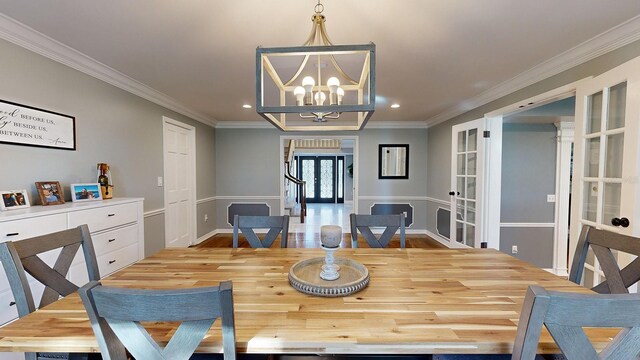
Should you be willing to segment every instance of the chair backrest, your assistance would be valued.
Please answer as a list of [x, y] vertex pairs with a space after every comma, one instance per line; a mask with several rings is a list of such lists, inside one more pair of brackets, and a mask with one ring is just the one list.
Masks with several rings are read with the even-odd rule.
[[[93, 329], [99, 344], [103, 360], [127, 360], [125, 348], [136, 360], [154, 360], [159, 359], [186, 360], [190, 358], [217, 318], [221, 318], [222, 342], [225, 360], [235, 359], [236, 354], [235, 343], [235, 328], [232, 283], [228, 281], [220, 283], [221, 286], [186, 289], [164, 290], [147, 290], [106, 287], [94, 281], [84, 286], [78, 291], [88, 314]], [[157, 344], [140, 323], [144, 321], [157, 322], [182, 322], [164, 348]]]
[[[238, 247], [238, 230], [240, 230], [247, 240], [252, 248], [267, 248], [271, 246], [279, 234], [282, 233], [281, 240], [281, 248], [286, 248], [288, 240], [289, 215], [279, 216], [244, 216], [234, 215], [233, 249]], [[262, 228], [268, 228], [269, 230], [262, 240], [256, 235], [254, 230]]]
[[[569, 278], [572, 282], [580, 284], [589, 248], [590, 247], [595, 255], [605, 276], [606, 280], [591, 289], [602, 294], [621, 294], [629, 292], [628, 288], [640, 280], [640, 239], [638, 238], [597, 229], [591, 226], [585, 225], [582, 229], [573, 260], [570, 271]], [[612, 251], [613, 250], [639, 256], [625, 267], [621, 270]]]
[[[531, 360], [535, 358], [542, 327], [545, 326], [562, 352], [568, 360], [629, 359], [637, 359], [640, 352], [640, 294], [613, 294], [609, 295], [583, 294], [549, 291], [537, 286], [530, 286], [527, 292], [520, 317], [511, 360]], [[622, 328], [621, 332], [598, 354], [584, 332], [583, 327]]]
[[[382, 248], [387, 246], [398, 229], [400, 229], [400, 236], [401, 248], [405, 248], [405, 218], [404, 214], [392, 215], [358, 215], [351, 213], [350, 218], [352, 244], [352, 248], [357, 248], [358, 230], [360, 231], [371, 248]], [[377, 238], [371, 230], [372, 227], [385, 227], [384, 232]]]
[[[0, 244], [0, 260], [7, 276], [20, 317], [26, 316], [37, 309], [27, 277], [27, 273], [43, 284], [45, 288], [38, 308], [45, 306], [57, 300], [62, 296], [66, 296], [78, 290], [78, 286], [69, 281], [66, 277], [72, 262], [79, 248], [82, 247], [88, 274], [89, 280], [99, 280], [100, 276], [92, 240], [87, 225], [82, 225], [76, 228], [18, 241], [8, 241]], [[58, 248], [62, 249], [52, 269], [38, 255]]]

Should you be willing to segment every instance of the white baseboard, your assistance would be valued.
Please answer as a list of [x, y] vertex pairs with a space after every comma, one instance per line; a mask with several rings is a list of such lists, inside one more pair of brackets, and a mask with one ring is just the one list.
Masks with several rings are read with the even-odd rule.
[[424, 230], [424, 233], [428, 236], [435, 240], [444, 245], [448, 248], [450, 248], [452, 247], [450, 241], [447, 239], [438, 234], [432, 233], [432, 232], [428, 230]]
[[195, 243], [190, 245], [197, 245], [211, 237], [217, 234], [218, 234], [218, 230], [216, 229], [202, 236], [197, 238]]

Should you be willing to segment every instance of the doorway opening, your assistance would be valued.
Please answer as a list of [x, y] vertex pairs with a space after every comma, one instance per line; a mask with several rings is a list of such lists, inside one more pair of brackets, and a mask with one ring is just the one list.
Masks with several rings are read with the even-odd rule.
[[[357, 172], [357, 136], [281, 136], [281, 151], [284, 161], [280, 168], [284, 171], [289, 170], [289, 174], [294, 176], [298, 181], [292, 180], [290, 176], [284, 176], [281, 183], [281, 213], [290, 215], [290, 233], [304, 234], [304, 237], [312, 239], [319, 234], [321, 225], [341, 225], [344, 233], [349, 229], [349, 214], [356, 211], [355, 207], [357, 194], [356, 184]], [[303, 205], [307, 216], [301, 216], [300, 210]], [[301, 181], [305, 185], [298, 185]]]
[[502, 175], [499, 232], [499, 250], [529, 262], [563, 277], [568, 274], [569, 214], [572, 173], [572, 153], [574, 136], [575, 96], [579, 81], [511, 105], [485, 115], [486, 117], [499, 118], [503, 123], [502, 162]]

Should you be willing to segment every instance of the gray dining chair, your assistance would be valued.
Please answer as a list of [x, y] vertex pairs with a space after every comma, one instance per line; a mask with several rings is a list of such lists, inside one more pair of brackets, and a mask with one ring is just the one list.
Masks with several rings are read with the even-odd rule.
[[[587, 257], [589, 248], [591, 248], [600, 265], [606, 279], [592, 288], [593, 291], [602, 294], [621, 294], [629, 292], [628, 288], [640, 280], [640, 239], [635, 237], [619, 234], [604, 230], [597, 229], [591, 226], [585, 225], [582, 229], [576, 249], [570, 271], [569, 277], [570, 281], [579, 284], [581, 283], [584, 267]], [[638, 257], [621, 270], [612, 251], [629, 253]]]
[[[252, 248], [269, 248], [281, 232], [282, 233], [280, 247], [286, 249], [288, 241], [289, 215], [277, 216], [246, 216], [234, 215], [233, 244], [233, 248], [238, 248], [239, 229], [245, 237]], [[263, 229], [268, 227], [269, 231], [261, 241], [253, 229]]]
[[[219, 286], [184, 289], [160, 290], [148, 290], [108, 287], [94, 281], [82, 287], [79, 292], [99, 344], [103, 359], [108, 360], [127, 360], [127, 351], [137, 360], [154, 360], [159, 359], [186, 360], [191, 357], [216, 320], [221, 317], [222, 341], [224, 360], [236, 359], [234, 307], [231, 281], [221, 282]], [[162, 347], [154, 340], [140, 323], [145, 321], [154, 322], [182, 322], [166, 345]]]
[[[548, 291], [538, 286], [529, 286], [521, 313], [513, 351], [512, 360], [531, 360], [535, 358], [542, 326], [545, 326], [564, 355], [569, 360], [624, 359], [637, 359], [640, 354], [640, 294], [582, 294]], [[582, 327], [597, 328], [623, 328], [619, 332], [598, 355]]]
[[[359, 215], [352, 213], [350, 216], [350, 221], [352, 244], [352, 248], [358, 248], [358, 230], [362, 234], [370, 248], [383, 248], [387, 246], [397, 231], [400, 230], [400, 238], [401, 248], [405, 248], [406, 237], [405, 234], [405, 218], [404, 214], [392, 215]], [[384, 231], [378, 238], [371, 230], [372, 227], [385, 227]]]
[[[89, 279], [94, 280], [99, 280], [100, 276], [92, 240], [87, 224], [75, 228], [18, 241], [8, 241], [0, 244], [0, 258], [14, 297], [15, 305], [21, 318], [40, 308], [50, 304], [63, 297], [77, 291], [79, 287], [66, 278], [72, 262], [80, 247], [82, 248]], [[86, 359], [88, 355], [84, 354], [35, 353], [25, 353], [26, 360], [55, 358]], [[28, 274], [45, 286], [43, 294], [37, 308], [27, 275]], [[57, 249], [62, 249], [53, 267], [46, 264], [38, 255]]]

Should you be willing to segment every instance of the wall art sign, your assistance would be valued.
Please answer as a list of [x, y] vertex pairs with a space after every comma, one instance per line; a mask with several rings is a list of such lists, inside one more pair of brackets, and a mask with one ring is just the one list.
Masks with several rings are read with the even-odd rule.
[[43, 147], [70, 150], [76, 150], [75, 135], [75, 117], [6, 101], [0, 99], [0, 143], [4, 143], [21, 145]]

